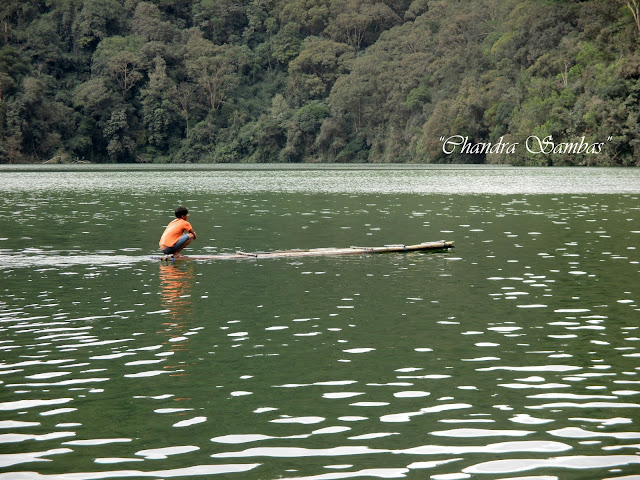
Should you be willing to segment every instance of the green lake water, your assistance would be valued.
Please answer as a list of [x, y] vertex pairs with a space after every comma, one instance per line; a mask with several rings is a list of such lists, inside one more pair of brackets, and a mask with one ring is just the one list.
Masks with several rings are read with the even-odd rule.
[[[382, 478], [437, 479], [638, 479], [640, 470], [640, 169], [522, 169], [506, 167], [308, 166], [98, 166], [56, 167], [6, 166], [0, 168], [0, 399], [0, 479], [215, 478], [250, 480]], [[363, 246], [450, 240], [457, 246], [447, 252], [163, 263], [151, 260], [162, 232], [177, 204], [187, 205], [198, 239], [183, 252], [192, 255], [295, 248]]]

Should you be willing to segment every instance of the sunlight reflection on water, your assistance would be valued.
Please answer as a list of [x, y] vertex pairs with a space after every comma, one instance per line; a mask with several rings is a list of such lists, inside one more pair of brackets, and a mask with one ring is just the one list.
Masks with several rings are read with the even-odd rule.
[[613, 194], [638, 193], [640, 189], [640, 172], [636, 169], [604, 168], [550, 168], [473, 165], [303, 165], [278, 164], [262, 165], [222, 164], [206, 165], [198, 164], [172, 165], [134, 165], [36, 166], [32, 165], [0, 166], [0, 174], [11, 175], [11, 182], [2, 188], [8, 191], [36, 191], [59, 190], [81, 191], [176, 192], [189, 191], [219, 193], [283, 192], [288, 193], [341, 193], [356, 194], [377, 193], [390, 194], [403, 193], [426, 194], [573, 194], [606, 193]]

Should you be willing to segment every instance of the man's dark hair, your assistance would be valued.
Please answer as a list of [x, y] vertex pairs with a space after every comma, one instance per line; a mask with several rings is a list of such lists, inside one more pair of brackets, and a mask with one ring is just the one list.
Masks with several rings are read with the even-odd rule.
[[187, 208], [183, 206], [178, 206], [180, 207], [176, 208], [175, 213], [176, 218], [180, 218], [183, 216], [188, 214], [188, 210]]

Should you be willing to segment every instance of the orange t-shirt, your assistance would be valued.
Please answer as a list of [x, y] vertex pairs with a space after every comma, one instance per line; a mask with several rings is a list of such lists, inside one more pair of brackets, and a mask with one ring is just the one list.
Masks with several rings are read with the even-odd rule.
[[184, 233], [186, 231], [192, 230], [191, 224], [187, 221], [181, 218], [177, 218], [169, 223], [164, 232], [159, 242], [159, 246], [162, 248], [170, 247], [173, 246]]

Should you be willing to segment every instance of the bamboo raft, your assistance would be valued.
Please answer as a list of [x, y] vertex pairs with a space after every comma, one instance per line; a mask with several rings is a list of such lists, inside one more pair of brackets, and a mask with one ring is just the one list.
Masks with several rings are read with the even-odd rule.
[[181, 256], [176, 258], [171, 255], [153, 255], [150, 259], [163, 261], [202, 260], [222, 260], [255, 259], [299, 257], [315, 256], [352, 255], [361, 254], [362, 255], [396, 252], [408, 252], [432, 250], [445, 250], [453, 248], [453, 241], [447, 241], [443, 240], [436, 242], [424, 242], [419, 244], [409, 245], [399, 244], [376, 247], [365, 247], [353, 246], [346, 248], [326, 248], [281, 250], [262, 252], [248, 252], [238, 251], [234, 253], [190, 256]]

